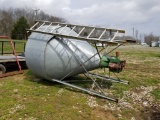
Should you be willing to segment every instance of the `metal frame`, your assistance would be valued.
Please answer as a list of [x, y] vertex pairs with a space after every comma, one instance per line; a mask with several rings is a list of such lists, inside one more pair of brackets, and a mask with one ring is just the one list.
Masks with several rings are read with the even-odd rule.
[[[112, 82], [117, 83], [129, 84], [129, 82], [127, 81], [122, 80], [117, 77], [119, 79], [111, 78], [109, 75], [109, 77], [96, 74], [88, 72], [85, 68], [84, 64], [89, 60], [99, 53], [98, 49], [97, 48], [97, 53], [84, 62], [83, 63], [80, 61], [79, 60], [76, 56], [77, 55], [74, 55], [79, 62], [79, 66], [78, 66], [65, 76], [61, 79], [60, 80], [54, 79], [52, 79], [53, 82], [57, 82], [63, 84], [77, 89], [88, 93], [92, 95], [93, 95], [106, 99], [116, 102], [118, 102], [118, 99], [107, 96], [100, 85], [96, 82], [97, 81], [92, 78], [94, 77], [99, 78], [103, 80]], [[66, 82], [64, 79], [68, 77], [71, 73], [80, 68], [81, 67], [83, 67], [84, 71], [85, 69], [86, 75], [85, 73], [86, 77], [87, 77], [92, 81], [94, 86], [98, 89], [98, 92], [94, 90], [90, 90], [85, 88], [80, 87], [76, 85]], [[102, 48], [100, 51], [104, 50], [106, 48]], [[113, 49], [115, 49], [120, 46], [120, 45], [115, 48]], [[73, 53], [75, 51], [73, 51], [70, 49]], [[88, 81], [87, 79], [86, 83]]]
[[63, 26], [63, 28], [66, 24], [68, 27], [75, 27], [73, 26], [80, 27], [91, 28], [95, 28], [101, 30], [106, 30], [111, 32], [115, 32], [119, 31], [119, 33], [125, 33], [125, 30], [119, 29], [106, 28], [102, 27], [86, 26], [84, 25], [71, 24], [65, 23], [56, 22], [44, 21], [39, 21], [41, 20], [35, 22], [37, 23], [31, 27], [30, 30], [35, 30], [33, 29], [38, 27], [36, 27], [38, 24], [43, 25], [41, 24], [46, 25], [50, 24], [53, 25], [57, 25], [58, 23], [59, 26]]
[[[99, 43], [106, 44], [117, 45], [118, 43], [119, 42], [114, 42], [114, 40], [118, 33], [125, 33], [125, 31], [124, 30], [114, 29], [100, 27], [86, 26], [73, 24], [61, 23], [56, 22], [42, 21], [37, 21], [35, 25], [34, 25], [29, 29], [26, 31], [31, 32], [35, 32], [45, 34], [53, 35], [57, 37], [61, 37], [65, 38], [76, 39], [86, 41], [93, 43]], [[115, 35], [109, 40], [102, 39], [102, 38], [105, 33], [105, 32], [109, 32], [111, 36], [111, 33], [115, 33]], [[78, 27], [79, 27], [83, 28], [77, 33], [77, 36], [70, 35], [71, 32], [76, 28]], [[96, 30], [99, 30], [101, 34], [98, 36], [93, 37], [95, 38], [91, 38], [92, 33]], [[87, 36], [83, 36], [80, 34], [86, 30], [88, 29], [92, 29]], [[68, 33], [64, 35], [65, 34], [61, 34], [65, 29], [67, 27], [71, 28], [71, 29]], [[57, 26], [53, 29], [50, 30], [52, 31], [46, 32], [46, 30], [50, 27], [52, 26]], [[63, 29], [57, 33], [53, 31], [62, 27], [63, 27]], [[47, 25], [47, 27], [42, 31], [38, 30], [41, 28]]]
[[23, 72], [21, 68], [20, 62], [19, 62], [17, 54], [15, 50], [14, 45], [11, 38], [8, 36], [0, 36], [0, 40], [2, 38], [9, 39], [13, 52], [18, 66], [19, 69], [20, 70], [15, 72], [9, 73], [0, 74], [0, 78], [14, 75], [18, 74], [22, 74]]
[[[53, 82], [57, 82], [63, 84], [77, 89], [88, 93], [92, 95], [93, 95], [106, 99], [116, 102], [118, 102], [118, 99], [107, 96], [103, 90], [100, 86], [96, 81], [96, 80], [93, 79], [93, 77], [99, 78], [103, 80], [117, 83], [129, 84], [129, 82], [127, 81], [122, 80], [117, 77], [119, 79], [111, 78], [109, 75], [109, 77], [96, 74], [88, 72], [85, 68], [83, 64], [93, 57], [95, 56], [93, 56], [86, 61], [82, 63], [79, 61], [80, 63], [78, 67], [73, 70], [68, 74], [60, 80], [54, 79], [52, 79]], [[82, 66], [83, 68], [86, 72], [86, 77], [90, 78], [90, 79], [96, 87], [98, 90], [98, 92], [94, 90], [91, 90], [77, 86], [73, 84], [69, 83], [63, 80], [68, 76], [77, 69], [80, 69], [78, 68]], [[99, 54], [98, 50], [96, 54]], [[103, 49], [99, 50], [102, 51], [102, 50]], [[88, 81], [87, 79], [86, 82]]]
[[[108, 45], [112, 44], [113, 45], [118, 45], [118, 46], [109, 52], [107, 53], [109, 53], [118, 48], [121, 44], [119, 46], [117, 42], [114, 42], [114, 40], [118, 33], [125, 33], [125, 31], [124, 30], [112, 29], [100, 27], [86, 26], [81, 25], [77, 25], [62, 23], [53, 22], [45, 21], [37, 21], [35, 25], [26, 31], [31, 32], [33, 32], [45, 34], [52, 35], [56, 37], [59, 37], [72, 39], [76, 39], [89, 42], [95, 44], [96, 50], [98, 51], [94, 55], [89, 58], [84, 62], [82, 62], [78, 59], [77, 55], [74, 54], [74, 57], [78, 60], [79, 64], [79, 65], [62, 78], [59, 80], [55, 79], [51, 79], [51, 81], [57, 82], [83, 91], [89, 93], [89, 94], [98, 96], [105, 99], [111, 100], [115, 102], [118, 102], [118, 99], [109, 97], [107, 96], [101, 87], [96, 81], [97, 80], [92, 77], [94, 77], [102, 79], [106, 81], [116, 82], [120, 83], [129, 84], [127, 83], [129, 82], [118, 79], [116, 79], [109, 77], [103, 76], [91, 73], [87, 71], [84, 65], [87, 62], [91, 59], [98, 54], [100, 58], [102, 58], [101, 57], [99, 53], [105, 49], [106, 49], [103, 45], [102, 49], [98, 50], [96, 43], [101, 43], [102, 45], [107, 44], [107, 47], [108, 49]], [[98, 90], [98, 92], [94, 90], [89, 90], [72, 84], [65, 81], [63, 80], [66, 78], [72, 73], [81, 67], [82, 67], [86, 73], [85, 75], [91, 80]], [[106, 31], [110, 33], [110, 36], [113, 32], [115, 33], [113, 37], [109, 40], [102, 39], [102, 38]], [[81, 29], [77, 34], [76, 36], [70, 35], [71, 32], [77, 28], [77, 27], [81, 27]], [[91, 37], [91, 36], [95, 30], [99, 30], [101, 34], [99, 36], [92, 38]], [[91, 29], [90, 33], [86, 36], [81, 36], [81, 33], [88, 29], [88, 28]], [[62, 34], [66, 27], [67, 27], [71, 28], [69, 32], [66, 34]], [[48, 32], [48, 31], [46, 32], [47, 28], [54, 26], [56, 27], [52, 29]], [[61, 28], [63, 29], [58, 32], [53, 31], [57, 29]], [[39, 29], [43, 27], [43, 26], [47, 26], [47, 27], [40, 31]], [[74, 52], [73, 50], [69, 48], [71, 51], [71, 52], [75, 53]], [[72, 43], [71, 40], [70, 42]]]
[[53, 82], [57, 82], [63, 84], [77, 89], [88, 93], [92, 95], [93, 95], [106, 99], [113, 101], [118, 103], [118, 99], [112, 98], [107, 96], [103, 94], [98, 93], [94, 91], [88, 90], [78, 86], [71, 84], [67, 82], [54, 79], [52, 79]]
[[[0, 55], [1, 53], [1, 55], [6, 54], [14, 54], [13, 50], [12, 52], [6, 52], [8, 53], [4, 52], [4, 43], [7, 43], [11, 41], [1, 40], [0, 39], [1, 47], [2, 47]], [[25, 47], [26, 43], [21, 41], [16, 42], [18, 41], [13, 41], [14, 49], [16, 47], [16, 43], [22, 43], [23, 45], [23, 50], [25, 50]], [[17, 51], [19, 52], [15, 52], [18, 53], [23, 53], [21, 51]]]

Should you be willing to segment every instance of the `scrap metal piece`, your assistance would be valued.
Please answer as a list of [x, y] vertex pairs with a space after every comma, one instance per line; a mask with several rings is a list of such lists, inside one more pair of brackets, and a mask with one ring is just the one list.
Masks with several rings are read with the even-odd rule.
[[79, 90], [81, 90], [90, 94], [93, 95], [106, 99], [113, 101], [118, 103], [118, 99], [112, 98], [102, 94], [98, 93], [94, 91], [88, 90], [78, 86], [68, 83], [67, 82], [54, 79], [52, 79], [53, 82], [57, 82], [71, 87], [75, 88]]

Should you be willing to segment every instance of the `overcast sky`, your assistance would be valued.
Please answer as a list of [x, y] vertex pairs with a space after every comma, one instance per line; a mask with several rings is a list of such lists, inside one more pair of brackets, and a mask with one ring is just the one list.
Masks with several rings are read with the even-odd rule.
[[142, 34], [148, 34], [152, 32], [155, 36], [156, 35], [160, 36], [160, 0], [0, 0], [0, 8], [7, 8], [9, 7], [14, 8], [25, 7], [34, 8], [32, 9], [37, 8], [43, 11], [48, 14], [50, 14], [56, 16], [65, 18], [68, 22], [76, 24], [103, 26], [104, 27], [120, 29], [125, 29], [126, 31], [126, 35], [133, 35], [133, 28], [138, 31], [139, 35]]

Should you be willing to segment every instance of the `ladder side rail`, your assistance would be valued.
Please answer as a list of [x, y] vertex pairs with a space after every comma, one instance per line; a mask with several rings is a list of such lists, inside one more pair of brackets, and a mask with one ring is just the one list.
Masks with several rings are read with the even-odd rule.
[[75, 36], [72, 36], [66, 35], [55, 33], [51, 33], [40, 31], [32, 30], [28, 30], [28, 31], [40, 33], [44, 34], [53, 35], [57, 37], [61, 37], [73, 39], [79, 39], [77, 40], [87, 41], [93, 43], [101, 43], [105, 44], [103, 43], [109, 44], [107, 43], [112, 44], [119, 44], [117, 42], [113, 42], [100, 39], [102, 40], [100, 40], [96, 38], [95, 39], [93, 38], [89, 38], [78, 36], [79, 37]]
[[[67, 25], [69, 27], [70, 26], [74, 26], [76, 25], [66, 23], [54, 22], [53, 23], [52, 21], [52, 25], [58, 25], [59, 23], [59, 26], [64, 27]], [[47, 22], [47, 23], [51, 23], [51, 22]]]

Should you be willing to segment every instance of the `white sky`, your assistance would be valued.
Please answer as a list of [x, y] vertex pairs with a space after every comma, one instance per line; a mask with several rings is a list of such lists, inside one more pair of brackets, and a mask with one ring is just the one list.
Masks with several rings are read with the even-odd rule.
[[32, 9], [37, 8], [45, 12], [45, 13], [64, 18], [70, 23], [88, 25], [93, 25], [106, 27], [118, 29], [125, 29], [126, 31], [126, 35], [132, 35], [133, 33], [133, 27], [134, 27], [136, 31], [137, 29], [139, 34], [148, 34], [152, 32], [155, 36], [156, 35], [160, 36], [160, 0], [0, 0], [0, 8], [9, 8], [7, 7], [16, 8], [23, 7], [34, 8]]

